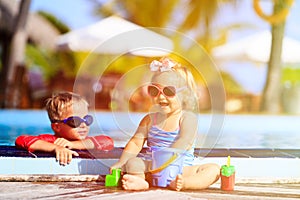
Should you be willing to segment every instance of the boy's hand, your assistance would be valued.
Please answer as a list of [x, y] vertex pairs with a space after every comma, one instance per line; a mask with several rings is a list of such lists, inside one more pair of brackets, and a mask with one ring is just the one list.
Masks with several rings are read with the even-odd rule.
[[79, 154], [75, 151], [73, 151], [71, 150], [61, 146], [57, 146], [55, 149], [56, 156], [56, 160], [60, 162], [59, 163], [60, 165], [64, 165], [64, 166], [70, 163], [72, 159], [73, 154], [75, 156], [79, 156]]
[[57, 138], [54, 142], [55, 146], [56, 145], [70, 149], [74, 148], [73, 147], [73, 146], [72, 142], [69, 141], [64, 138]]

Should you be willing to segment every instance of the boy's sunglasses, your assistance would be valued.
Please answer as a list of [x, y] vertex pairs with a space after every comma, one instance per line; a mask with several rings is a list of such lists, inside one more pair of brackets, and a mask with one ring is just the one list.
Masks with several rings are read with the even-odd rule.
[[84, 123], [88, 126], [92, 124], [93, 122], [93, 117], [91, 115], [87, 115], [83, 117], [83, 119], [77, 116], [72, 116], [62, 120], [53, 120], [50, 122], [55, 123], [63, 123], [73, 128], [76, 128], [80, 126], [82, 122], [83, 123]]
[[164, 95], [166, 97], [173, 97], [175, 96], [177, 92], [179, 92], [187, 87], [185, 86], [177, 89], [173, 86], [168, 86], [161, 88], [157, 87], [159, 86], [153, 85], [149, 85], [147, 90], [149, 95], [152, 97], [157, 97], [160, 93]]

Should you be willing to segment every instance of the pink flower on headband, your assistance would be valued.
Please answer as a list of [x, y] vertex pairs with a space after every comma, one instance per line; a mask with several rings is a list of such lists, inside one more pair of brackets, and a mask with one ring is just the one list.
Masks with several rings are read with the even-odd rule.
[[151, 62], [150, 66], [150, 70], [153, 71], [158, 71], [163, 72], [172, 70], [173, 67], [177, 64], [172, 61], [168, 59], [164, 59], [162, 62], [155, 60]]

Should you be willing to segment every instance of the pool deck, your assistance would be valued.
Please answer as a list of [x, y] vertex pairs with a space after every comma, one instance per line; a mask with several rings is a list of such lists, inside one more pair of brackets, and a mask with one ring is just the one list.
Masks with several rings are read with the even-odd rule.
[[151, 188], [146, 191], [125, 191], [118, 187], [104, 187], [105, 176], [109, 167], [120, 155], [123, 149], [118, 147], [109, 152], [78, 151], [80, 155], [79, 158], [74, 158], [70, 165], [64, 167], [59, 165], [51, 154], [36, 152], [33, 154], [23, 150], [17, 149], [12, 146], [0, 146], [0, 199], [112, 199], [158, 199], [194, 199], [300, 199], [300, 149], [196, 149], [195, 153], [198, 157], [198, 162], [202, 163], [209, 162], [215, 162], [221, 164], [225, 164], [227, 156], [230, 155], [232, 159], [232, 163], [237, 169], [235, 190], [230, 192], [220, 190], [220, 181], [214, 184], [208, 189], [176, 192], [163, 188]]
[[300, 199], [300, 183], [279, 184], [239, 183], [235, 185], [234, 191], [224, 191], [220, 190], [220, 185], [218, 181], [208, 189], [194, 191], [196, 190], [178, 192], [169, 190], [162, 188], [151, 188], [146, 191], [125, 191], [117, 187], [105, 187], [103, 181], [99, 181], [97, 182], [93, 181], [91, 182], [0, 182], [0, 198], [5, 200], [12, 199], [117, 199], [115, 200], [124, 199], [128, 199], [132, 200], [137, 199], [157, 199], [172, 200], [183, 199], [181, 200], [190, 199], [198, 199], [237, 200], [244, 199], [251, 200], [255, 199], [276, 200]]

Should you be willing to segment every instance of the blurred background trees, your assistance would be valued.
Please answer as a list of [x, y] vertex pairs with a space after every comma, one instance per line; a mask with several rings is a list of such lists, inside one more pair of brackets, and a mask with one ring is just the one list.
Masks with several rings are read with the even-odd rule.
[[[42, 103], [32, 104], [36, 98], [38, 103], [53, 91], [61, 89], [72, 90], [73, 81], [78, 69], [89, 53], [57, 51], [55, 47], [55, 41], [59, 35], [66, 33], [71, 30], [54, 16], [43, 11], [36, 13], [27, 13], [30, 0], [21, 0], [19, 4], [14, 1], [13, 9], [8, 8], [12, 1], [8, 0], [0, 0], [0, 6], [2, 15], [0, 28], [1, 36], [1, 108], [14, 107], [18, 108], [42, 107]], [[141, 26], [150, 27], [170, 28], [191, 37], [209, 53], [215, 47], [226, 43], [228, 39], [228, 31], [234, 29], [242, 29], [249, 28], [249, 24], [231, 24], [226, 27], [220, 27], [217, 31], [214, 25], [216, 16], [225, 5], [238, 8], [240, 1], [230, 0], [189, 0], [185, 1], [179, 0], [154, 0], [150, 1], [138, 0], [109, 0], [105, 1], [89, 0], [94, 3], [95, 13], [100, 19], [113, 15], [117, 15]], [[221, 72], [228, 100], [237, 98], [245, 104], [243, 108], [237, 106], [230, 111], [260, 112], [278, 113], [282, 111], [281, 95], [282, 65], [280, 58], [286, 16], [269, 23], [272, 28], [272, 47], [270, 59], [268, 66], [268, 78], [261, 98], [246, 93], [242, 87], [226, 72]], [[19, 24], [27, 18], [27, 28], [26, 45], [24, 49], [25, 55], [24, 60], [12, 65], [25, 67], [30, 73], [24, 80], [28, 86], [29, 100], [22, 105], [20, 94], [15, 94], [13, 98], [8, 97], [9, 83], [17, 81], [16, 68], [7, 64], [15, 30], [7, 25]], [[123, 57], [117, 62], [112, 65], [108, 73], [116, 77], [128, 70], [128, 63], [142, 63], [141, 58]], [[275, 16], [289, 10], [292, 0], [276, 0], [274, 4], [273, 12], [270, 16]], [[200, 52], [196, 52], [194, 46], [184, 45], [184, 51], [196, 58], [201, 58]], [[168, 35], [174, 42], [176, 48], [183, 48], [181, 39], [173, 35]], [[42, 78], [37, 89], [29, 85], [37, 85], [37, 76]], [[111, 109], [109, 101], [105, 106], [97, 106], [101, 109]], [[257, 9], [260, 2], [254, 0], [253, 9]], [[210, 110], [210, 102], [208, 101], [203, 109]], [[7, 70], [15, 72], [10, 72], [14, 78], [9, 78]], [[199, 65], [204, 65], [203, 60], [199, 59]], [[204, 77], [210, 81], [214, 77]], [[3, 25], [8, 18], [10, 23]], [[166, 35], [168, 33], [162, 32], [160, 34]], [[20, 49], [23, 45], [17, 45]], [[270, 21], [269, 15], [266, 19]], [[28, 14], [28, 18], [23, 17]], [[102, 56], [102, 60], [107, 58]]]

